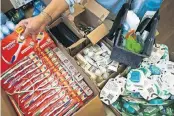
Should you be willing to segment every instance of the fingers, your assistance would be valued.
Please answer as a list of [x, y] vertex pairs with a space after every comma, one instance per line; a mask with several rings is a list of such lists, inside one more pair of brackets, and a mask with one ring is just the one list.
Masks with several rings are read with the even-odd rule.
[[35, 40], [37, 35], [36, 34], [32, 34], [32, 39], [34, 39]]
[[26, 38], [27, 38], [28, 34], [29, 35], [31, 31], [31, 29], [26, 27], [24, 32], [22, 34], [23, 37]]
[[21, 21], [16, 25], [15, 29], [17, 29], [19, 27], [23, 27], [25, 30], [25, 28], [28, 23], [27, 19], [25, 19]]

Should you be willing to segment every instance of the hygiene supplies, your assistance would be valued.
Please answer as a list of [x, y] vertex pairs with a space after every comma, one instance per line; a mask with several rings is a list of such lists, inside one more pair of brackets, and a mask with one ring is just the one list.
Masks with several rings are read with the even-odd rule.
[[125, 37], [127, 34], [128, 33], [133, 30], [136, 31], [138, 26], [140, 22], [140, 20], [134, 12], [130, 10], [131, 11], [128, 11], [126, 19], [123, 25], [123, 36]]
[[6, 24], [6, 25], [11, 32], [13, 32], [15, 28], [15, 24], [11, 21], [7, 21]]
[[1, 40], [5, 37], [3, 33], [0, 31], [0, 40]]
[[37, 16], [38, 15], [44, 10], [46, 6], [44, 2], [41, 0], [36, 0], [34, 3], [33, 8], [34, 6], [33, 15], [33, 16]]
[[125, 48], [130, 51], [137, 53], [140, 53], [142, 50], [142, 46], [134, 39], [132, 38], [134, 37], [129, 36], [128, 40], [127, 38], [126, 40], [126, 44]]
[[8, 36], [10, 33], [10, 31], [6, 25], [1, 25], [1, 30], [4, 35], [4, 36]]
[[2, 12], [0, 10], [0, 19], [1, 17], [0, 21], [1, 19], [0, 24], [3, 25], [4, 25], [8, 19], [6, 15]]

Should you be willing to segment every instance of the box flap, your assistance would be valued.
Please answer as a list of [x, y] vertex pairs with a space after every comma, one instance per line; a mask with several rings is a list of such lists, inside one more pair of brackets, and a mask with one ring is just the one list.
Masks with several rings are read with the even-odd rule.
[[75, 9], [73, 14], [71, 15], [75, 17], [81, 13], [85, 11], [84, 6], [77, 4], [75, 4], [74, 6], [74, 10]]
[[80, 4], [84, 6], [86, 4], [90, 1], [92, 0], [80, 0]]
[[78, 111], [73, 115], [75, 116], [106, 116], [106, 114], [104, 108], [104, 107], [98, 96], [95, 97], [95, 98], [90, 101]]
[[84, 42], [86, 39], [87, 38], [83, 38], [81, 39], [75, 43], [73, 44], [69, 47], [68, 48], [68, 49], [72, 49]]
[[17, 116], [17, 114], [14, 109], [10, 101], [9, 100], [8, 96], [2, 88], [1, 90], [1, 112], [2, 116]]
[[73, 15], [71, 16], [75, 17], [81, 13], [85, 11], [85, 7], [82, 5], [78, 4], [74, 4], [74, 12], [72, 13], [70, 13], [70, 10], [66, 10], [62, 15], [64, 16]]
[[108, 15], [109, 13], [110, 12], [95, 1], [93, 0], [92, 0], [90, 1], [86, 4], [85, 5], [86, 9], [87, 9], [91, 12], [93, 13], [103, 22]]
[[94, 44], [95, 44], [99, 41], [105, 36], [107, 35], [109, 31], [108, 31], [107, 27], [103, 24], [101, 24], [101, 25], [97, 27], [97, 28], [87, 35], [88, 39], [90, 39], [90, 41]]

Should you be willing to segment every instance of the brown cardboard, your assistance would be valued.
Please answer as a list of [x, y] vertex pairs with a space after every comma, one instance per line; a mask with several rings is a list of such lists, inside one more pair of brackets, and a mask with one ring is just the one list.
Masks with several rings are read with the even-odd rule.
[[100, 100], [98, 96], [96, 97], [89, 102], [77, 112], [73, 115], [75, 116], [106, 116], [106, 114], [105, 114], [103, 105]]
[[[109, 77], [108, 79], [104, 81], [99, 84], [98, 83], [98, 87], [96, 83], [94, 83], [98, 88], [99, 92], [100, 90], [101, 89], [102, 89], [105, 84], [110, 78], [114, 78], [119, 74], [123, 72], [124, 72], [124, 71], [126, 68], [126, 66], [122, 65], [120, 65], [117, 72], [113, 72]], [[76, 46], [74, 49], [74, 53], [76, 53], [74, 56], [74, 58], [76, 54], [77, 56], [77, 53], [82, 53], [83, 50], [88, 47], [92, 46], [94, 44], [89, 44], [85, 47], [82, 48], [84, 49], [77, 49], [80, 47]], [[112, 49], [112, 47], [107, 43], [103, 40], [100, 40], [110, 49]], [[80, 66], [78, 67], [84, 71], [85, 74], [85, 72]], [[74, 59], [76, 59], [75, 57]]]
[[81, 50], [82, 49], [90, 43], [89, 39], [85, 38], [74, 29], [74, 26], [70, 25], [68, 21], [62, 17], [58, 19], [54, 22], [48, 27], [47, 26], [47, 30], [52, 38], [56, 38], [55, 37], [53, 33], [51, 33], [49, 29], [50, 29], [56, 26], [61, 22], [64, 22], [62, 23], [66, 24], [67, 27], [81, 39], [79, 40], [78, 41], [67, 48], [65, 48], [69, 53], [71, 56], [75, 56], [73, 55], [77, 54], [78, 50]]
[[1, 112], [2, 116], [17, 116], [17, 114], [12, 105], [7, 95], [3, 89], [1, 89]]
[[[82, 5], [85, 5], [84, 6], [80, 5], [75, 5], [75, 11], [74, 13], [69, 15], [68, 11], [65, 13], [63, 15], [64, 20], [66, 20], [67, 24], [73, 26], [69, 29], [75, 29], [76, 33], [74, 34], [78, 33], [82, 35], [82, 36], [86, 36], [93, 44], [95, 44], [99, 41], [106, 35], [108, 34], [108, 30], [106, 26], [103, 23], [103, 22], [108, 15], [109, 13], [110, 12], [96, 2], [95, 0], [88, 0], [84, 2], [86, 3]], [[87, 35], [82, 34], [78, 28], [77, 27], [77, 26], [80, 22], [89, 26], [93, 27], [95, 29], [92, 32]], [[74, 20], [69, 19], [69, 16], [73, 17]]]
[[[82, 69], [78, 67], [75, 61], [67, 52], [61, 44], [54, 38], [55, 39], [53, 39], [58, 47], [70, 61], [73, 65], [81, 74], [84, 78], [85, 82], [89, 85], [92, 90], [93, 90], [94, 94], [93, 98], [90, 99], [90, 101], [87, 101], [84, 106], [75, 113], [74, 116], [88, 116], [90, 113], [90, 116], [105, 116], [104, 106], [103, 105], [98, 96], [99, 92], [98, 89], [88, 77], [82, 70]], [[4, 101], [2, 105], [4, 106], [4, 111], [2, 112], [4, 116], [15, 116], [17, 114], [21, 116], [22, 116], [22, 114], [19, 109], [17, 105], [14, 100], [10, 97], [9, 97], [14, 107], [14, 109], [8, 99], [8, 97], [4, 91], [3, 96]], [[10, 111], [7, 113], [5, 112]]]
[[85, 5], [86, 10], [87, 9], [95, 15], [103, 22], [108, 15], [109, 13], [109, 11], [107, 10], [95, 1], [93, 0], [90, 1], [86, 4]]
[[101, 25], [97, 27], [97, 28], [87, 35], [87, 36], [93, 44], [95, 44], [99, 41], [101, 40], [102, 37], [103, 39], [104, 35], [108, 34], [108, 32], [107, 27], [103, 24], [101, 24]]

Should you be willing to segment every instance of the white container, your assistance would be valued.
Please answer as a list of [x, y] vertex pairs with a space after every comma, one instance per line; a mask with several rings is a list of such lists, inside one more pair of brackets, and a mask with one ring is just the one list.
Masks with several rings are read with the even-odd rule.
[[7, 20], [6, 25], [10, 31], [14, 31], [15, 27], [15, 25], [12, 21], [8, 21]]

